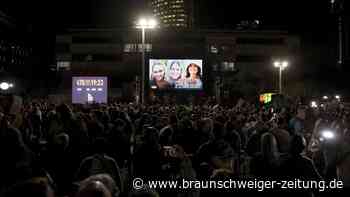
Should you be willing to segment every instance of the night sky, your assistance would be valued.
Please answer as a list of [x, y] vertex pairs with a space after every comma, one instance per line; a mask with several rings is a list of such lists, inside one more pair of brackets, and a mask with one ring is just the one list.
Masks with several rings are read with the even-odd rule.
[[[323, 31], [332, 25], [332, 18], [329, 7], [329, 0], [242, 0], [195, 0], [196, 12], [195, 16], [196, 20], [196, 25], [200, 27], [217, 28], [234, 28], [237, 23], [241, 20], [250, 19], [257, 19], [261, 20], [264, 27], [269, 28], [281, 28], [295, 32], [314, 31]], [[57, 23], [63, 26], [86, 26], [109, 27], [126, 27], [131, 26], [133, 20], [143, 13], [145, 7], [145, 0], [77, 0], [71, 1], [65, 0], [58, 4], [60, 8], [55, 16]], [[62, 2], [66, 2], [72, 6], [65, 5]], [[66, 8], [68, 12], [63, 12]]]
[[[195, 0], [195, 27], [200, 28], [234, 29], [239, 22], [243, 20], [259, 20], [262, 24], [260, 29], [277, 30], [287, 30], [291, 33], [300, 35], [302, 39], [312, 44], [319, 43], [327, 46], [331, 43], [336, 43], [331, 38], [336, 37], [337, 27], [336, 17], [330, 11], [330, 0]], [[137, 18], [145, 13], [149, 13], [151, 11], [146, 9], [146, 0], [38, 0], [34, 1], [12, 0], [0, 0], [0, 9], [17, 20], [23, 26], [29, 27], [37, 34], [41, 34], [54, 35], [58, 32], [71, 27], [80, 28], [108, 28], [112, 27], [123, 28], [132, 27]], [[349, 9], [350, 5], [345, 5], [345, 9]], [[348, 0], [344, 3], [350, 3]]]
[[[234, 28], [237, 23], [241, 20], [250, 19], [260, 19], [265, 28], [281, 28], [295, 32], [318, 31], [325, 31], [332, 23], [332, 17], [330, 13], [330, 0], [219, 0], [195, 0], [196, 12], [196, 23], [197, 27], [210, 28]], [[145, 4], [146, 0], [56, 0], [46, 1], [40, 0], [36, 2], [19, 0], [1, 0], [1, 9], [25, 23], [32, 23], [40, 28], [50, 27], [58, 30], [69, 27], [127, 27], [132, 25], [132, 21], [144, 12]]]

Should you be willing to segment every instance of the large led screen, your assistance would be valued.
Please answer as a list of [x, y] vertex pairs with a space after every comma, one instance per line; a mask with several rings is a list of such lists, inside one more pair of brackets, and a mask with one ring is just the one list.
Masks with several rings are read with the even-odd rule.
[[203, 82], [202, 77], [203, 73], [202, 64], [202, 60], [198, 59], [149, 59], [149, 73], [150, 89], [157, 89], [161, 90], [166, 89], [203, 89]]
[[73, 77], [72, 80], [72, 103], [78, 103], [82, 104], [91, 103], [107, 103], [108, 90], [107, 81], [107, 77]]

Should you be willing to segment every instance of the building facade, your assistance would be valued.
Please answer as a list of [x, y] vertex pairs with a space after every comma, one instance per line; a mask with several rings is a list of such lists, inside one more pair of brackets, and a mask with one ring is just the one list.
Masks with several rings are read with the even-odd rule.
[[[303, 67], [299, 60], [299, 51], [300, 45], [298, 37], [290, 35], [286, 32], [274, 31], [234, 31], [212, 30], [193, 30], [185, 29], [179, 30], [158, 29], [147, 31], [145, 48], [146, 76], [148, 76], [148, 59], [203, 59], [203, 77], [205, 94], [214, 95], [219, 91], [222, 96], [238, 94], [253, 95], [259, 92], [274, 91], [278, 88], [278, 70], [273, 67], [273, 61], [282, 59], [290, 61], [291, 67], [284, 71], [284, 89], [293, 94], [299, 94], [301, 90], [295, 90], [288, 87], [295, 87]], [[57, 69], [62, 77], [62, 82], [58, 89], [68, 94], [70, 93], [72, 76], [106, 76], [109, 78], [110, 96], [133, 96], [135, 88], [135, 78], [141, 79], [141, 70], [142, 61], [141, 52], [142, 48], [141, 39], [141, 32], [135, 29], [72, 29], [62, 34], [56, 36], [56, 51]], [[145, 81], [146, 93], [152, 93]]]
[[14, 88], [9, 89], [6, 93], [20, 93], [24, 92], [26, 88], [28, 88], [27, 84], [31, 84], [29, 82], [33, 72], [33, 63], [35, 59], [33, 57], [33, 46], [29, 38], [31, 37], [23, 31], [19, 26], [17, 22], [11, 17], [0, 11], [0, 82], [5, 81], [10, 82], [14, 84]]
[[192, 28], [194, 21], [194, 7], [193, 0], [150, 0], [149, 3], [151, 9], [156, 18], [160, 21], [162, 27], [188, 28]]

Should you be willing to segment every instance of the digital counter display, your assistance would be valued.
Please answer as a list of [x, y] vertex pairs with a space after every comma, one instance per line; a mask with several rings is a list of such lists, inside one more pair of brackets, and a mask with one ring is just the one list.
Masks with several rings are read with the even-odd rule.
[[107, 83], [108, 85], [107, 77], [73, 77], [72, 80], [72, 103], [86, 104], [87, 103], [107, 103], [108, 90], [107, 87], [108, 89]]

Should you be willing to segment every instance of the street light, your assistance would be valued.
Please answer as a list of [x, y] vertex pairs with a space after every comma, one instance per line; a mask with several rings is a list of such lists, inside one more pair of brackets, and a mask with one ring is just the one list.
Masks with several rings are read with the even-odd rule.
[[145, 93], [144, 95], [145, 89], [145, 29], [152, 29], [156, 27], [157, 26], [157, 22], [155, 19], [147, 18], [140, 18], [136, 25], [136, 28], [142, 29], [142, 69], [141, 94], [141, 103], [144, 104], [144, 99]]
[[4, 91], [5, 91], [13, 87], [13, 84], [11, 83], [5, 82], [1, 82], [0, 85], [0, 89]]
[[311, 101], [311, 107], [313, 108], [317, 108], [318, 106], [316, 101]]
[[279, 93], [282, 94], [282, 70], [284, 70], [287, 66], [288, 68], [289, 62], [287, 61], [275, 61], [274, 64], [275, 67], [278, 68], [279, 68]]

